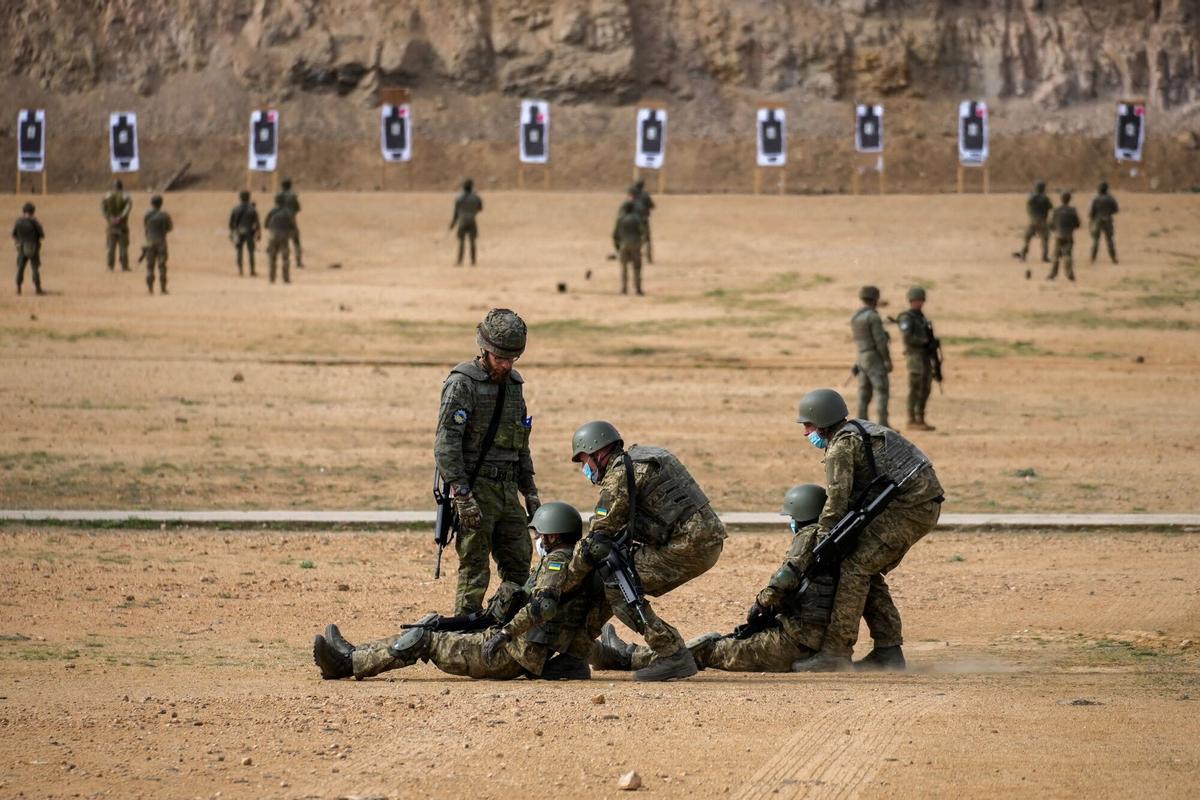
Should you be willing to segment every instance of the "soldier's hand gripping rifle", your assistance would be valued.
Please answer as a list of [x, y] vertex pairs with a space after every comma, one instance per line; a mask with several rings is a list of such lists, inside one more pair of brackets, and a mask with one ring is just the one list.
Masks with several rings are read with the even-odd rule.
[[939, 393], [943, 393], [943, 354], [940, 341], [936, 336], [932, 335], [932, 324], [930, 324], [930, 330], [931, 336], [926, 348], [927, 355], [930, 361], [931, 365], [933, 380], [937, 382], [939, 387]]
[[636, 613], [644, 631], [648, 623], [645, 611], [647, 605], [642, 584], [633, 562], [628, 533], [617, 540], [609, 540], [611, 544], [605, 558], [596, 566], [605, 584], [617, 587], [626, 605]]
[[849, 375], [841, 386], [845, 387], [860, 374], [861, 370], [857, 363], [851, 366]]
[[433, 483], [433, 494], [437, 507], [434, 534], [434, 542], [438, 548], [434, 575], [435, 579], [440, 579], [443, 551], [452, 541], [458, 528], [458, 521], [456, 511], [454, 507], [451, 485], [441, 477], [440, 470], [435, 467]]

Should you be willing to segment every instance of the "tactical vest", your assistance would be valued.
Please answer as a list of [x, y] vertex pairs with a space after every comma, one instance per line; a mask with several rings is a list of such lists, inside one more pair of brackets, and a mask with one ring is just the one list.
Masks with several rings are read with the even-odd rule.
[[273, 208], [268, 217], [267, 224], [268, 229], [273, 233], [279, 235], [285, 235], [294, 232], [296, 228], [294, 213], [285, 205]]
[[793, 593], [786, 597], [782, 605], [782, 614], [798, 620], [801, 624], [828, 625], [830, 618], [837, 587], [837, 575], [823, 574], [812, 579], [807, 590], [802, 595]]
[[170, 219], [166, 212], [159, 209], [154, 209], [147, 214], [144, 220], [144, 226], [146, 239], [150, 242], [164, 243], [170, 227]]
[[1031, 220], [1035, 222], [1044, 222], [1048, 214], [1053, 209], [1053, 204], [1045, 194], [1034, 193], [1029, 196], [1027, 203], [1027, 213]]
[[622, 214], [617, 224], [617, 231], [619, 240], [623, 243], [636, 244], [641, 241], [642, 231], [642, 223], [641, 218], [634, 212]]
[[461, 194], [456, 202], [456, 209], [459, 225], [468, 225], [474, 223], [476, 215], [481, 211], [482, 204], [478, 196], [473, 193], [465, 193]]
[[[111, 219], [122, 214], [127, 210], [129, 199], [127, 195], [111, 192], [105, 196], [102, 203], [106, 217], [111, 223]], [[123, 225], [127, 224], [127, 220], [123, 218], [119, 225]]]
[[[463, 455], [466, 468], [470, 472], [477, 461], [499, 392], [499, 385], [491, 381], [488, 371], [474, 361], [462, 362], [454, 368], [447, 380], [470, 380], [473, 384], [475, 400], [474, 407], [470, 410], [463, 434]], [[504, 404], [493, 443], [486, 456], [485, 463], [504, 465], [517, 463], [522, 449], [528, 447], [532, 424], [524, 417], [523, 379], [514, 368], [505, 387]]]
[[661, 545], [669, 541], [677, 526], [709, 504], [709, 500], [691, 475], [678, 459], [664, 448], [635, 445], [626, 452], [634, 463], [648, 463], [653, 465], [637, 487], [637, 502], [634, 539]]
[[300, 205], [297, 194], [289, 190], [282, 191], [282, 206], [290, 210], [293, 215], [300, 213]]
[[876, 345], [872, 330], [872, 321], [876, 315], [873, 309], [865, 307], [855, 313], [850, 322], [853, 337], [859, 352], [876, 352]]
[[[591, 599], [603, 596], [603, 588], [597, 572], [593, 571], [577, 589], [558, 598], [558, 611], [552, 620], [536, 624], [526, 632], [523, 638], [529, 642], [546, 646], [556, 652], [565, 652], [578, 635], [586, 626], [587, 618], [592, 604]], [[548, 560], [544, 559], [526, 585], [530, 592], [536, 583], [537, 576], [545, 566]]]
[[[895, 431], [867, 420], [856, 419], [851, 421], [863, 427], [870, 438], [872, 452], [878, 474], [886, 476], [897, 482], [908, 476], [915, 465], [923, 464], [902, 489], [898, 497], [909, 497], [922, 501], [941, 496], [943, 492], [930, 460], [916, 445], [900, 436]], [[861, 437], [856, 426], [847, 422], [834, 438], [850, 434], [856, 440], [855, 446], [861, 447]], [[855, 485], [855, 491], [859, 492], [867, 487]]]
[[906, 350], [913, 353], [923, 353], [932, 339], [932, 326], [922, 312], [910, 309], [903, 312], [898, 316], [897, 321], [901, 326], [901, 330], [904, 336]]
[[236, 207], [233, 215], [234, 219], [234, 227], [239, 233], [246, 234], [253, 233], [257, 227], [257, 212], [254, 203], [241, 203]]
[[1102, 222], [1110, 222], [1117, 209], [1117, 204], [1111, 195], [1104, 194], [1096, 197], [1093, 204], [1094, 218]]

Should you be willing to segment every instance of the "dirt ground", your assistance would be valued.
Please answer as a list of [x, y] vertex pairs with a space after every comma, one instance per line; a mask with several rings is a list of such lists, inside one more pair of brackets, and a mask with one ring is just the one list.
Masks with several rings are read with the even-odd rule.
[[[579, 193], [484, 193], [479, 268], [454, 268], [449, 195], [301, 193], [306, 265], [288, 286], [236, 275], [224, 230], [233, 194], [168, 194], [177, 229], [171, 238], [170, 296], [147, 296], [142, 272], [108, 274], [103, 265], [103, 229], [96, 195], [52, 195], [38, 200], [47, 235], [44, 274], [48, 297], [0, 295], [0, 508], [428, 508], [433, 431], [440, 385], [450, 366], [473, 355], [473, 327], [491, 305], [512, 306], [531, 323], [530, 347], [520, 363], [534, 424], [532, 445], [543, 497], [592, 503], [588, 486], [568, 459], [568, 436], [587, 418], [611, 418], [632, 441], [665, 445], [682, 455], [720, 511], [772, 509], [791, 483], [821, 478], [820, 461], [793, 422], [797, 399], [811, 387], [844, 385], [854, 353], [847, 326], [860, 284], [879, 284], [892, 316], [903, 309], [906, 287], [921, 282], [947, 355], [945, 388], [931, 397], [929, 418], [939, 430], [913, 436], [935, 461], [948, 491], [947, 511], [1194, 512], [1200, 475], [1199, 401], [1200, 195], [1119, 195], [1119, 265], [1088, 265], [1086, 232], [1077, 239], [1079, 282], [1045, 281], [1046, 265], [1012, 260], [1023, 223], [1023, 197], [1012, 195], [845, 197], [665, 196], [653, 220], [657, 263], [646, 268], [646, 298], [621, 298], [615, 262], [605, 260], [617, 196]], [[893, 376], [892, 420], [904, 428], [905, 376]], [[897, 329], [891, 326], [896, 364], [903, 364]], [[143, 215], [148, 198], [137, 194], [134, 217]]]
[[[8, 797], [615, 797], [618, 775], [635, 768], [653, 797], [1194, 797], [1200, 789], [1200, 692], [1200, 593], [1200, 541], [1194, 533], [935, 533], [918, 545], [890, 582], [904, 615], [911, 672], [901, 675], [772, 676], [706, 672], [683, 684], [636, 684], [627, 673], [598, 672], [589, 684], [495, 683], [447, 677], [425, 663], [362, 683], [321, 681], [310, 659], [311, 636], [334, 620], [354, 642], [394, 633], [401, 622], [450, 603], [455, 570], [438, 583], [431, 579], [432, 548], [425, 533], [101, 531], [8, 526], [0, 530], [0, 684], [0, 795]], [[655, 604], [689, 636], [732, 627], [786, 546], [786, 534], [735, 533], [713, 571]]]

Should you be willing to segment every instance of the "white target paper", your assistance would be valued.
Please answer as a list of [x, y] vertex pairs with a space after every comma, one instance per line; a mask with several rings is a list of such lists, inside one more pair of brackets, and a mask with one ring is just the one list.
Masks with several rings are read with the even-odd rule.
[[757, 153], [756, 164], [761, 167], [781, 167], [787, 164], [786, 119], [786, 110], [777, 108], [761, 108], [757, 110], [756, 121]]
[[21, 109], [18, 115], [17, 127], [18, 145], [18, 170], [24, 172], [40, 172], [45, 169], [46, 141], [45, 112], [41, 109]]
[[411, 105], [407, 103], [397, 104], [384, 103], [381, 110], [381, 151], [386, 162], [409, 162], [412, 156], [411, 125]]
[[274, 172], [277, 167], [279, 140], [279, 113], [275, 110], [254, 110], [250, 115], [248, 159], [248, 168], [252, 171]]
[[635, 163], [637, 167], [644, 169], [659, 169], [665, 164], [667, 124], [668, 116], [666, 109], [652, 108], [642, 108], [637, 111], [636, 124], [636, 148]]
[[988, 110], [985, 102], [963, 101], [959, 108], [959, 153], [960, 163], [966, 166], [980, 166], [987, 162], [989, 150]]
[[135, 112], [115, 112], [110, 114], [109, 133], [111, 169], [114, 173], [129, 172], [138, 172], [140, 165], [138, 139], [137, 118]]
[[519, 127], [520, 162], [524, 163], [545, 164], [549, 159], [549, 130], [550, 124], [549, 103], [538, 100], [522, 100], [521, 105]]

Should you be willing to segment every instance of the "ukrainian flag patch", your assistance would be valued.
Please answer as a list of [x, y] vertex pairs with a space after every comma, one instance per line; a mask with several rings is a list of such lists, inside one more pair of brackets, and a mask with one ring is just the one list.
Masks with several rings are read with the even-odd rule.
[[562, 563], [552, 562], [547, 564], [547, 570], [556, 572], [562, 570], [563, 566]]
[[608, 511], [605, 507], [597, 506], [594, 511], [594, 515], [599, 518], [607, 517]]

